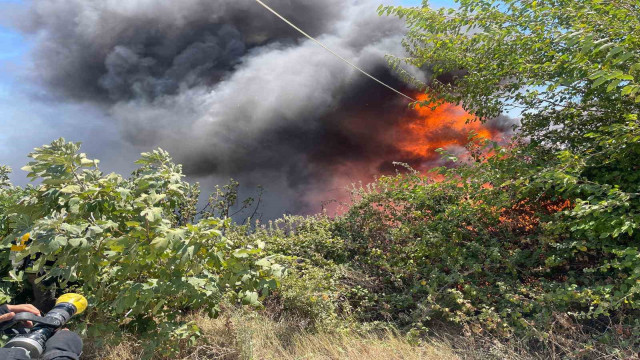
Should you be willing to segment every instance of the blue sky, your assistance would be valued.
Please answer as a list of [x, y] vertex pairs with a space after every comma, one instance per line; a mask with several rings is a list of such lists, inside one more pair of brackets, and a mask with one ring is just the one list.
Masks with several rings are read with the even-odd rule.
[[[429, 2], [431, 6], [436, 7], [450, 7], [454, 6], [454, 1], [450, 0], [432, 0]], [[399, 0], [397, 2], [404, 6], [417, 6], [421, 5], [422, 1], [420, 0]]]
[[[83, 144], [83, 150], [90, 154], [95, 153], [105, 154], [105, 147], [114, 149], [108, 158], [102, 155], [103, 165], [111, 164], [102, 170], [125, 172], [132, 160], [124, 154], [138, 153], [134, 150], [124, 148], [114, 127], [102, 126], [97, 130], [95, 124], [106, 116], [98, 110], [85, 105], [34, 100], [40, 90], [20, 79], [28, 64], [29, 40], [2, 22], [11, 19], [3, 19], [2, 14], [7, 12], [5, 7], [19, 6], [24, 0], [0, 0], [0, 164], [9, 165], [18, 173], [11, 177], [15, 183], [24, 184], [24, 177], [18, 169], [26, 163], [26, 155], [36, 146], [49, 142], [53, 139], [61, 136], [72, 141], [81, 141], [88, 138], [94, 139], [98, 138], [102, 141]], [[380, 0], [380, 3], [394, 3], [406, 6], [421, 6], [422, 0]], [[453, 0], [433, 0], [429, 3], [435, 7], [454, 6]], [[84, 121], [89, 116], [95, 121], [90, 122]], [[95, 131], [100, 131], [100, 136], [96, 136]]]
[[[106, 117], [100, 110], [88, 105], [54, 102], [36, 87], [23, 80], [29, 61], [30, 45], [28, 39], [6, 25], [3, 21], [11, 20], [2, 18], [3, 7], [19, 5], [23, 0], [0, 0], [0, 165], [10, 165], [13, 169], [12, 180], [15, 184], [24, 185], [27, 181], [23, 172], [19, 170], [28, 160], [26, 156], [34, 147], [49, 143], [60, 136], [72, 141], [81, 141], [85, 139], [95, 139], [83, 144], [83, 151], [92, 154], [110, 154], [101, 156], [106, 164], [105, 171], [129, 171], [133, 161], [132, 156], [136, 156], [138, 152], [122, 142], [115, 126], [95, 126], [98, 121], [105, 121]], [[90, 117], [92, 121], [85, 121]]]

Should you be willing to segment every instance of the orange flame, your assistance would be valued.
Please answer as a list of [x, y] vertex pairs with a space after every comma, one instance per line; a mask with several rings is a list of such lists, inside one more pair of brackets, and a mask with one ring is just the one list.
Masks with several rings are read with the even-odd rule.
[[[432, 159], [438, 156], [436, 149], [445, 148], [452, 145], [465, 146], [469, 141], [468, 137], [471, 131], [477, 133], [479, 137], [489, 139], [493, 137], [492, 132], [479, 122], [471, 122], [473, 116], [468, 113], [460, 106], [452, 104], [443, 104], [434, 109], [429, 106], [417, 105], [413, 112], [416, 115], [403, 119], [399, 127], [402, 137], [397, 144], [399, 149], [410, 156], [421, 159]], [[429, 100], [428, 94], [421, 94], [416, 97], [421, 102]]]
[[[367, 184], [373, 181], [376, 176], [391, 174], [397, 169], [390, 165], [394, 162], [406, 163], [432, 180], [439, 181], [444, 180], [442, 175], [427, 172], [435, 167], [442, 165], [437, 149], [442, 148], [456, 153], [463, 159], [468, 156], [467, 150], [463, 149], [470, 141], [469, 135], [473, 131], [479, 138], [490, 139], [499, 142], [503, 140], [503, 132], [478, 121], [471, 121], [475, 118], [458, 105], [446, 103], [434, 108], [418, 105], [413, 109], [397, 107], [398, 117], [390, 128], [380, 128], [386, 132], [369, 138], [387, 152], [374, 157], [366, 158], [362, 160], [347, 160], [333, 165], [331, 179], [325, 183], [322, 191], [309, 193], [306, 199], [315, 204], [324, 203], [322, 208], [332, 215], [343, 213], [350, 204], [350, 193], [347, 189], [352, 184], [362, 183]], [[361, 116], [356, 115], [348, 124], [347, 130], [354, 134], [361, 134], [363, 127], [369, 126], [366, 122], [369, 114], [365, 113]], [[415, 98], [422, 102], [429, 100], [428, 94], [416, 94]]]

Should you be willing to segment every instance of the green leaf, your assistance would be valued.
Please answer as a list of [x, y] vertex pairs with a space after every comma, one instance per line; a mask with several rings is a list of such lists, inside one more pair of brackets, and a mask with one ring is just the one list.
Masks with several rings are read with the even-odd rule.
[[631, 52], [627, 52], [618, 58], [612, 63], [615, 65], [617, 65], [622, 63], [626, 61], [635, 55]]
[[610, 79], [607, 79], [609, 78], [603, 76], [603, 77], [598, 78], [592, 85], [592, 88], [594, 88], [598, 87], [603, 84]]
[[271, 267], [272, 263], [267, 259], [262, 259], [258, 261], [257, 260], [256, 265], [264, 268], [268, 268]]
[[163, 237], [156, 237], [151, 243], [151, 245], [154, 249], [159, 250], [165, 250], [168, 246], [169, 242], [167, 238]]
[[88, 160], [90, 159], [82, 158], [81, 161], [80, 165], [83, 166], [94, 166], [95, 164], [96, 163], [92, 160]]
[[143, 216], [150, 222], [154, 222], [158, 220], [161, 220], [162, 218], [163, 209], [158, 207], [150, 207], [152, 208], [147, 208], [142, 211], [141, 214]]
[[152, 311], [152, 314], [156, 315], [161, 308], [168, 302], [162, 298], [154, 307]]
[[254, 306], [259, 305], [258, 299], [259, 297], [258, 293], [255, 291], [246, 291], [242, 299], [243, 304], [246, 305], [250, 305]]
[[623, 80], [618, 79], [611, 81], [611, 82], [607, 87], [607, 92], [609, 92], [616, 88], [621, 82]]
[[241, 250], [236, 250], [233, 254], [234, 257], [239, 258], [247, 258], [249, 255], [250, 254], [248, 250], [244, 249], [239, 249]]
[[607, 71], [601, 70], [589, 76], [590, 81], [591, 80], [594, 80], [603, 76], [607, 73], [605, 72]]
[[77, 185], [68, 185], [66, 186], [60, 190], [63, 193], [69, 194], [72, 193], [76, 193], [81, 192], [81, 187]]
[[609, 58], [616, 55], [624, 50], [624, 48], [619, 46], [617, 46], [610, 50], [610, 51], [608, 55], [606, 56]]
[[53, 241], [54, 244], [59, 248], [66, 246], [68, 244], [68, 240], [66, 237], [62, 236], [56, 236]]
[[69, 239], [68, 244], [73, 247], [85, 247], [89, 244], [88, 243], [87, 239], [83, 238], [71, 238], [73, 239]]
[[634, 79], [635, 78], [631, 75], [627, 74], [619, 74], [621, 75], [617, 75], [616, 78], [622, 80], [633, 81]]
[[598, 53], [596, 52], [604, 51], [614, 46], [616, 44], [612, 43], [606, 43], [598, 48], [595, 52]]
[[182, 263], [186, 263], [190, 261], [193, 257], [194, 255], [195, 247], [194, 246], [190, 246], [186, 248], [182, 253], [183, 254], [181, 260]]
[[87, 230], [87, 236], [94, 236], [102, 233], [105, 231], [99, 226], [90, 226]]

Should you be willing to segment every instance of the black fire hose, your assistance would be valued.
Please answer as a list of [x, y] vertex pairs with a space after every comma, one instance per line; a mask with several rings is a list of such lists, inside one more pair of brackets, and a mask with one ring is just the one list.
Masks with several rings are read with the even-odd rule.
[[3, 327], [0, 331], [6, 331], [20, 322], [29, 321], [33, 322], [34, 326], [27, 334], [22, 334], [18, 335], [9, 341], [3, 348], [23, 349], [31, 359], [37, 359], [41, 357], [45, 351], [45, 343], [76, 314], [80, 314], [85, 311], [88, 305], [86, 298], [78, 294], [66, 294], [57, 299], [56, 306], [43, 317], [41, 317], [27, 312], [17, 313], [10, 323]]

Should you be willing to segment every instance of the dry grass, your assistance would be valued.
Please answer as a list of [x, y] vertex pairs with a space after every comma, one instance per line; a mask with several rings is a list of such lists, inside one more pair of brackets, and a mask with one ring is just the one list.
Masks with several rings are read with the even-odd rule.
[[[447, 346], [438, 342], [428, 345], [412, 345], [403, 338], [390, 332], [380, 334], [358, 335], [351, 333], [308, 333], [287, 322], [276, 322], [263, 317], [237, 314], [226, 318], [212, 319], [204, 316], [196, 315], [194, 319], [202, 330], [206, 341], [201, 341], [199, 346], [184, 349], [179, 356], [171, 359], [197, 360], [202, 359], [245, 360], [321, 360], [344, 359], [379, 360], [419, 360], [461, 359]], [[85, 359], [125, 360], [136, 360], [141, 358], [142, 349], [136, 339], [128, 339], [117, 345], [95, 350], [89, 341], [86, 347]]]
[[[178, 355], [169, 357], [157, 355], [153, 360], [196, 360], [209, 359], [232, 360], [333, 360], [343, 359], [376, 360], [529, 360], [593, 359], [605, 360], [638, 358], [629, 356], [634, 352], [603, 353], [594, 349], [584, 351], [586, 343], [570, 342], [564, 338], [556, 336], [552, 346], [541, 344], [533, 349], [527, 340], [514, 337], [507, 341], [487, 336], [465, 336], [451, 329], [444, 328], [434, 332], [441, 337], [432, 337], [428, 342], [417, 345], [409, 342], [406, 337], [390, 331], [380, 331], [365, 333], [350, 331], [337, 331], [310, 333], [302, 328], [302, 321], [276, 321], [255, 312], [225, 311], [228, 316], [214, 319], [198, 314], [189, 316], [186, 320], [196, 321], [204, 336], [196, 346], [182, 348]], [[137, 360], [142, 358], [143, 347], [136, 337], [129, 337], [114, 345], [98, 348], [90, 340], [86, 341], [84, 359], [125, 360]]]
[[[586, 342], [570, 342], [565, 338], [554, 336], [553, 346], [540, 344], [534, 348], [524, 339], [513, 337], [507, 341], [487, 336], [465, 336], [451, 329], [444, 328], [434, 332], [441, 337], [432, 337], [429, 342], [418, 345], [410, 343], [406, 337], [390, 331], [376, 331], [362, 334], [354, 331], [338, 331], [311, 333], [303, 329], [300, 321], [276, 321], [255, 312], [226, 311], [228, 316], [214, 319], [198, 314], [189, 316], [186, 320], [196, 321], [204, 336], [196, 346], [182, 348], [178, 355], [169, 357], [157, 355], [153, 360], [196, 360], [209, 359], [232, 360], [333, 360], [343, 359], [376, 360], [532, 360], [590, 359], [605, 360], [638, 358], [637, 354], [630, 351], [622, 351], [615, 353], [606, 353], [593, 349], [585, 351]], [[86, 341], [84, 359], [127, 360], [142, 359], [143, 347], [136, 337], [129, 337], [114, 345], [98, 348], [90, 340]]]

